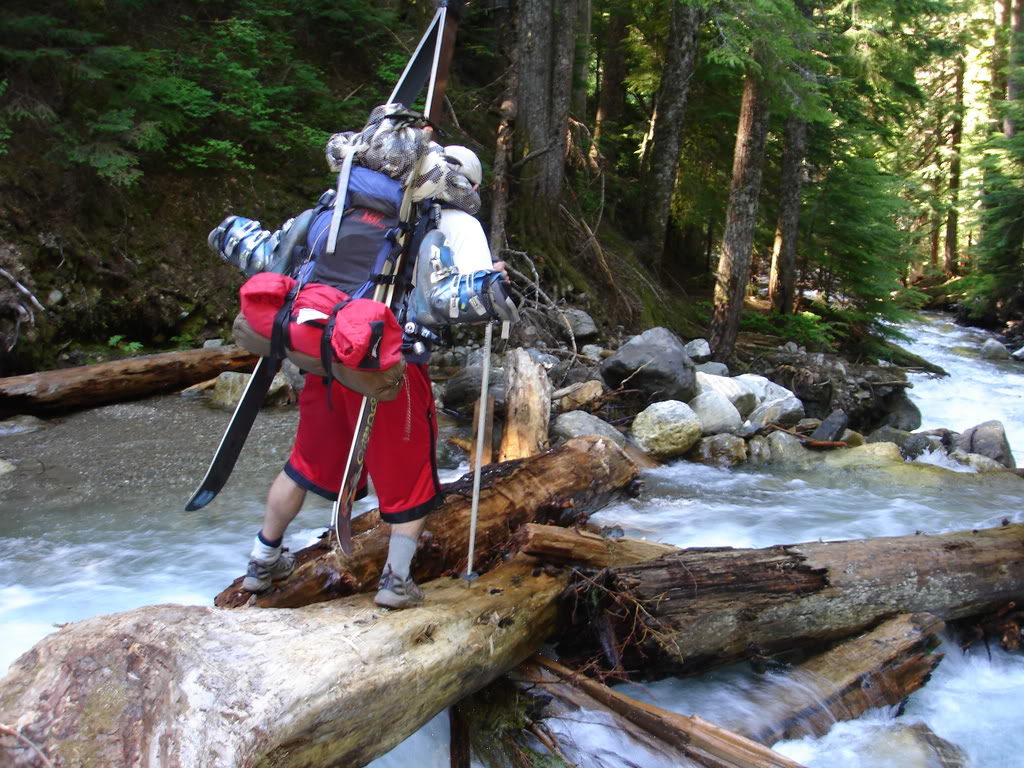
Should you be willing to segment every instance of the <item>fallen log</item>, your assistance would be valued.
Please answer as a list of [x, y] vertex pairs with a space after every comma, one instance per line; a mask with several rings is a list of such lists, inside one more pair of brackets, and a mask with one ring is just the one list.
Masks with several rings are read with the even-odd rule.
[[772, 678], [752, 696], [750, 710], [754, 716], [732, 726], [740, 733], [756, 741], [769, 745], [781, 740], [797, 739], [807, 735], [822, 736], [836, 721], [856, 719], [869, 709], [898, 704], [924, 685], [944, 655], [931, 652], [939, 644], [944, 622], [929, 614], [902, 614], [886, 621], [871, 631], [846, 641], [832, 649], [812, 658], [783, 675]]
[[587, 711], [607, 710], [635, 728], [627, 728], [631, 736], [655, 753], [688, 765], [703, 766], [707, 768], [800, 768], [799, 764], [748, 738], [715, 725], [697, 716], [682, 715], [630, 698], [541, 655], [535, 655], [511, 674], [512, 678]]
[[[570, 440], [556, 448], [527, 459], [489, 465], [484, 471], [478, 514], [475, 561], [478, 568], [485, 568], [506, 553], [512, 533], [521, 525], [549, 514], [560, 515], [567, 507], [581, 512], [602, 506], [614, 495], [628, 489], [637, 478], [638, 469], [612, 441], [588, 435]], [[388, 529], [375, 515], [354, 520], [353, 556], [347, 558], [332, 546], [330, 536], [297, 553], [297, 568], [290, 578], [257, 597], [240, 589], [241, 577], [214, 598], [218, 607], [237, 607], [250, 604], [266, 607], [296, 607], [374, 589], [387, 556]], [[413, 565], [413, 574], [418, 583], [466, 569], [472, 478], [468, 475], [456, 484], [446, 486], [444, 503], [430, 517]]]
[[627, 649], [627, 668], [642, 667], [645, 675], [687, 675], [721, 664], [798, 647], [809, 647], [853, 635], [894, 614], [928, 612], [947, 621], [990, 611], [1024, 597], [1024, 524], [983, 530], [776, 546], [762, 549], [697, 548], [677, 551], [649, 562], [613, 568], [607, 586], [590, 588], [609, 591], [618, 605], [631, 604], [634, 610], [616, 622], [616, 641]]
[[543, 367], [521, 348], [508, 351], [506, 358], [506, 417], [498, 457], [499, 461], [522, 458], [538, 453], [547, 447], [551, 404], [552, 385]]
[[294, 610], [230, 611], [198, 606], [153, 606], [69, 624], [46, 638], [17, 660], [0, 683], [0, 720], [18, 736], [0, 736], [0, 764], [14, 768], [40, 765], [38, 754], [24, 743], [35, 744], [55, 766], [94, 768], [198, 766], [220, 768], [259, 764], [279, 767], [362, 766], [394, 747], [444, 708], [483, 686], [536, 651], [556, 626], [558, 598], [568, 583], [568, 574], [541, 568], [525, 556], [501, 565], [471, 584], [461, 579], [441, 579], [425, 585], [426, 604], [398, 612], [383, 611], [363, 595]]
[[520, 528], [515, 539], [514, 548], [518, 551], [535, 556], [541, 561], [562, 564], [582, 564], [596, 569], [651, 560], [667, 553], [680, 551], [676, 547], [662, 543], [630, 538], [606, 538], [592, 532], [578, 529], [528, 523]]
[[250, 371], [256, 362], [256, 357], [241, 347], [230, 345], [220, 347], [186, 350], [137, 357], [85, 366], [34, 373], [0, 379], [0, 417], [16, 414], [67, 411], [134, 399], [180, 389], [214, 377], [225, 371]]

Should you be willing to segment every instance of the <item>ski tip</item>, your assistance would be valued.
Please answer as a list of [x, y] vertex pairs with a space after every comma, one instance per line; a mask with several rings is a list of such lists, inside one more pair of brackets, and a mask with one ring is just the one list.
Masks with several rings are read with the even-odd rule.
[[216, 495], [213, 491], [207, 490], [201, 490], [196, 492], [185, 506], [185, 511], [194, 511], [205, 507]]

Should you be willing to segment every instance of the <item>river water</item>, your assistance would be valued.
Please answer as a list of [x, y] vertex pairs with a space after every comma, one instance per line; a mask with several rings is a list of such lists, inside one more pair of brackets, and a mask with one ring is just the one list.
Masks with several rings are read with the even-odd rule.
[[[208, 509], [191, 514], [180, 511], [204, 471], [228, 415], [176, 395], [100, 408], [49, 421], [44, 429], [29, 433], [0, 422], [0, 457], [17, 467], [0, 481], [0, 672], [57, 624], [157, 603], [205, 604], [244, 568], [247, 550], [261, 516], [267, 486], [286, 456], [295, 414], [289, 408], [262, 413], [228, 487]], [[984, 489], [969, 475], [943, 491], [878, 486], [867, 477], [846, 474], [842, 479], [759, 469], [724, 470], [681, 462], [646, 473], [642, 498], [610, 507], [595, 518], [596, 523], [621, 525], [627, 533], [684, 546], [761, 547], [779, 543], [956, 530], [1024, 521], [1024, 496], [1015, 489]], [[976, 766], [1024, 766], [1024, 729], [1020, 728], [1021, 697], [1024, 692], [1024, 656], [978, 650], [965, 654], [945, 641], [945, 656], [927, 686], [912, 696], [898, 721], [927, 723], [935, 733], [965, 749]], [[959, 431], [988, 419], [1002, 420], [1017, 458], [1024, 463], [1024, 364], [979, 360], [976, 351], [988, 333], [956, 326], [939, 316], [924, 316], [905, 328], [914, 340], [906, 347], [951, 371], [947, 379], [914, 374], [911, 396], [922, 411], [923, 428], [946, 427]], [[741, 665], [694, 679], [624, 687], [623, 693], [725, 725], [743, 717], [751, 691], [761, 682]], [[898, 719], [893, 711], [874, 711], [854, 722], [837, 724], [825, 737], [778, 743], [775, 748], [811, 768], [905, 768], [906, 757], [873, 755], [865, 748]], [[447, 724], [444, 714], [374, 764], [375, 768], [397, 768], [413, 761], [427, 768], [447, 766]], [[653, 759], [628, 760], [616, 734], [598, 724], [574, 723], [571, 730], [581, 766], [658, 765]], [[312, 542], [330, 521], [330, 504], [312, 498], [288, 534], [293, 550]]]

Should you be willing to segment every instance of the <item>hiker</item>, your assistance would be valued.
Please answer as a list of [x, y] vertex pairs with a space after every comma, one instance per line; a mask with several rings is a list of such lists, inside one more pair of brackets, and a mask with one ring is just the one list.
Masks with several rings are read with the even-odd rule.
[[[391, 525], [388, 555], [375, 599], [378, 605], [400, 609], [421, 602], [424, 597], [409, 572], [427, 516], [441, 501], [434, 451], [437, 432], [434, 401], [427, 366], [430, 346], [415, 338], [402, 345], [407, 365], [403, 387], [395, 400], [378, 403], [357, 498], [366, 496], [366, 473], [374, 479], [381, 519]], [[255, 539], [242, 589], [252, 592], [263, 592], [275, 581], [287, 578], [294, 568], [294, 557], [282, 547], [284, 534], [310, 491], [332, 501], [338, 496], [342, 471], [351, 447], [355, 418], [362, 396], [332, 379], [328, 385], [324, 377], [308, 373], [299, 400], [299, 421], [291, 455], [269, 489], [262, 526]], [[480, 223], [467, 211], [446, 203], [441, 209], [436, 228], [444, 235], [459, 275], [492, 270], [506, 276], [503, 263], [491, 264], [488, 244]], [[444, 163], [475, 195], [475, 205], [462, 206], [478, 211], [482, 169], [478, 157], [465, 146], [444, 147]], [[309, 237], [315, 238], [317, 223], [312, 224]]]

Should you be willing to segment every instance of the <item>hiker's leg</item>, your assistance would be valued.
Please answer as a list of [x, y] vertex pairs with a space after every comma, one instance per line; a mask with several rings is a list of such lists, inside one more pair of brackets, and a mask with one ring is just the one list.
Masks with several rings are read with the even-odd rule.
[[273, 542], [282, 539], [287, 528], [300, 510], [306, 495], [306, 490], [298, 485], [286, 472], [282, 470], [273, 482], [268, 494], [263, 523], [261, 530], [262, 538], [267, 542]]
[[411, 564], [428, 514], [440, 503], [440, 490], [434, 453], [437, 432], [433, 397], [425, 367], [410, 365], [407, 370], [406, 381], [396, 400], [380, 404], [367, 455], [367, 465], [378, 494], [381, 519], [390, 524], [389, 550], [376, 603], [390, 607], [399, 608], [415, 604], [422, 599], [422, 594], [411, 578]]

